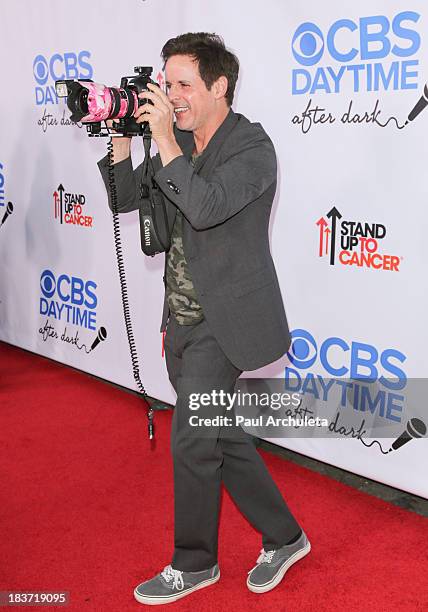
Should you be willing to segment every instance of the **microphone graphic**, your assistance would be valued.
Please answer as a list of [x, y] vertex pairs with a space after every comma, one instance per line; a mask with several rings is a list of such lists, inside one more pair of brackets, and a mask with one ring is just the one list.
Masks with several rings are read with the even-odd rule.
[[106, 327], [100, 327], [98, 331], [97, 337], [96, 337], [91, 346], [91, 347], [90, 351], [94, 350], [96, 347], [100, 342], [105, 340], [107, 336], [107, 332], [105, 328]]
[[396, 450], [405, 444], [413, 438], [420, 438], [425, 436], [427, 431], [427, 427], [423, 421], [417, 418], [412, 418], [407, 422], [406, 429], [392, 444], [388, 452], [391, 452], [392, 450]]
[[422, 111], [428, 104], [428, 82], [424, 87], [423, 94], [418, 101], [412, 110], [411, 110], [405, 123], [405, 125], [414, 120]]
[[8, 202], [6, 209], [6, 211], [3, 216], [0, 226], [4, 223], [9, 215], [12, 214], [13, 210], [13, 206], [12, 202]]

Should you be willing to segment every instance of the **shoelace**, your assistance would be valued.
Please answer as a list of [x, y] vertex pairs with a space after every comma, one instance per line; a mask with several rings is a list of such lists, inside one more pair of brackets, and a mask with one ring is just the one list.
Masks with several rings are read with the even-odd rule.
[[249, 574], [257, 567], [262, 563], [271, 563], [273, 557], [276, 551], [274, 550], [273, 550], [266, 552], [263, 548], [256, 562], [256, 566], [249, 571], [248, 574]]
[[173, 588], [181, 591], [184, 587], [184, 582], [182, 576], [183, 572], [178, 570], [173, 569], [171, 565], [167, 565], [164, 569], [161, 574], [164, 579], [168, 584], [172, 579], [174, 580], [173, 584]]

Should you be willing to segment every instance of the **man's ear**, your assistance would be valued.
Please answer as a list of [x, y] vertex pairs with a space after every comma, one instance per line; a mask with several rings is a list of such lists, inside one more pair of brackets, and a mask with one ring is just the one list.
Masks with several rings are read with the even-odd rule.
[[220, 76], [213, 84], [212, 89], [216, 99], [219, 99], [226, 96], [227, 91], [228, 87], [228, 81], [227, 77], [223, 76]]

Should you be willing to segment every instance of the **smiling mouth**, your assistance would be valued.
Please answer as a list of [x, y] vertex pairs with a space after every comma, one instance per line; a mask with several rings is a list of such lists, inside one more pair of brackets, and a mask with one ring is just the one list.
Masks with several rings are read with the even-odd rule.
[[185, 113], [188, 109], [189, 111], [189, 107], [185, 106], [186, 107], [177, 107], [174, 109], [174, 113], [177, 115], [179, 115]]

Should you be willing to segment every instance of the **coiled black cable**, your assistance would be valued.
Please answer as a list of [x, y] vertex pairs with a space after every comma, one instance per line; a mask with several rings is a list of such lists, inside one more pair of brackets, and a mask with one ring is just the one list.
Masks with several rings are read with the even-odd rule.
[[113, 216], [113, 225], [114, 239], [121, 291], [121, 297], [126, 330], [129, 346], [132, 364], [133, 374], [138, 390], [146, 404], [148, 421], [148, 429], [149, 439], [153, 439], [154, 435], [154, 426], [153, 417], [154, 413], [148, 401], [146, 391], [141, 380], [138, 359], [130, 314], [128, 294], [120, 233], [119, 215], [117, 203], [117, 192], [114, 174], [114, 166], [113, 144], [111, 136], [107, 145], [108, 153], [108, 179], [111, 204]]

